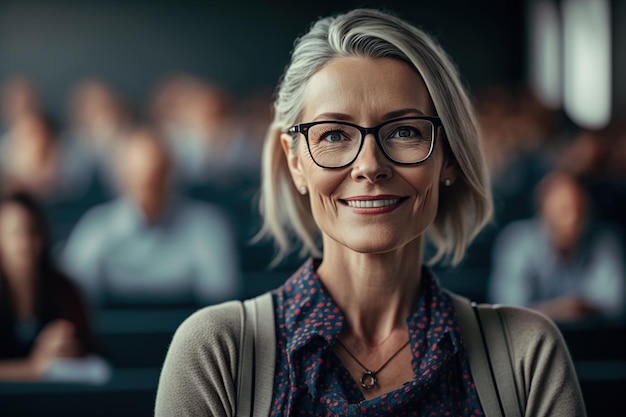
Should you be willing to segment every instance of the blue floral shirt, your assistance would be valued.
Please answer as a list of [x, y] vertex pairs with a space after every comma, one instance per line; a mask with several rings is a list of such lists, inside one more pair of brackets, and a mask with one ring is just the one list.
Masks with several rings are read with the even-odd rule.
[[484, 416], [472, 378], [451, 299], [440, 289], [436, 277], [425, 267], [422, 272], [421, 292], [413, 313], [407, 319], [413, 361], [414, 379], [395, 390], [369, 400], [365, 399], [352, 377], [333, 352], [333, 346], [345, 325], [345, 316], [326, 291], [315, 271], [318, 262], [310, 258], [285, 284], [273, 291], [276, 314], [277, 343], [276, 374], [271, 416], [454, 416]]

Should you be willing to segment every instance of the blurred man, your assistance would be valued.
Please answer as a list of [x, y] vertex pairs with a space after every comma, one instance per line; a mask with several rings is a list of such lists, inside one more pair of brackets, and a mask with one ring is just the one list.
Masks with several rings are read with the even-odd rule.
[[125, 100], [113, 87], [104, 81], [96, 78], [88, 78], [80, 81], [71, 92], [68, 109], [68, 119], [69, 123], [63, 135], [68, 162], [76, 176], [81, 177], [83, 187], [90, 187], [94, 181], [103, 186], [105, 191], [115, 193], [119, 192], [118, 186], [115, 181], [115, 170], [114, 166], [115, 150], [119, 144], [128, 134], [132, 126], [132, 118]]
[[607, 228], [594, 221], [590, 213], [590, 201], [585, 189], [575, 177], [562, 172], [554, 172], [545, 177], [539, 185], [537, 191], [540, 215], [535, 218], [513, 222], [503, 229], [494, 246], [492, 275], [489, 289], [492, 302], [503, 304], [531, 307], [541, 311], [557, 321], [566, 322], [575, 321], [598, 314], [610, 318], [620, 317], [624, 308], [625, 295], [623, 249], [619, 238]]
[[234, 235], [224, 214], [214, 206], [189, 200], [175, 194], [172, 185], [172, 159], [166, 147], [152, 130], [140, 129], [130, 135], [118, 158], [120, 185], [123, 191], [118, 199], [90, 209], [78, 223], [69, 238], [62, 256], [65, 267], [82, 285], [87, 293], [100, 302], [163, 303], [212, 303], [239, 296], [240, 276]]

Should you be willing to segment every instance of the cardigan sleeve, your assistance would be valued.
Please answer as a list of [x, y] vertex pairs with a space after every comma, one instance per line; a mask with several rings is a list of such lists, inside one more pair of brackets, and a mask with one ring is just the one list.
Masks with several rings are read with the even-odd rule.
[[242, 308], [239, 301], [231, 301], [217, 305], [207, 307], [195, 313], [185, 320], [176, 331], [167, 353], [161, 373], [156, 397], [155, 416], [159, 417], [182, 416], [188, 417], [201, 416], [231, 417], [235, 415], [236, 403], [236, 381]]
[[524, 415], [535, 417], [585, 417], [586, 413], [582, 394], [573, 363], [565, 342], [559, 330], [551, 320], [542, 314], [529, 309], [510, 307], [499, 307], [506, 324], [509, 348], [512, 352], [516, 381], [521, 402], [525, 406]]

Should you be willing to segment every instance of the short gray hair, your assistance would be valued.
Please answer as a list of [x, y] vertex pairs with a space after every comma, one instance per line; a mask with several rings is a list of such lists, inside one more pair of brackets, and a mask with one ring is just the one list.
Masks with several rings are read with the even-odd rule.
[[394, 15], [376, 9], [356, 9], [345, 13], [320, 19], [313, 24], [308, 32], [296, 40], [290, 61], [279, 83], [274, 104], [274, 117], [266, 138], [263, 151], [260, 208], [264, 223], [256, 238], [273, 237], [277, 248], [276, 264], [292, 251], [294, 240], [301, 244], [300, 256], [321, 256], [319, 229], [313, 218], [308, 198], [299, 194], [291, 178], [280, 140], [281, 134], [298, 122], [303, 109], [305, 88], [308, 80], [333, 58], [353, 56], [397, 59], [407, 63], [422, 77], [432, 98], [437, 114], [441, 118], [447, 140], [447, 152], [457, 166], [459, 178], [452, 186], [440, 189], [438, 214], [426, 234], [437, 250], [428, 263], [433, 264], [443, 259], [456, 266], [463, 258], [466, 248], [492, 217], [493, 207], [488, 171], [482, 151], [478, 125], [471, 102], [461, 82], [455, 65], [439, 45], [426, 33]]

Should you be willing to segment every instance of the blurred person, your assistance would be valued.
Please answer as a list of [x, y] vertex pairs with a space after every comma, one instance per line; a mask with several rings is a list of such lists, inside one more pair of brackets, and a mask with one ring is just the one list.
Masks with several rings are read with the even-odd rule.
[[221, 86], [190, 75], [183, 74], [174, 77], [160, 87], [153, 101], [153, 114], [177, 161], [177, 172], [179, 180], [184, 184], [196, 185], [210, 183], [223, 186], [228, 186], [247, 173], [256, 171], [258, 164], [250, 165], [250, 158], [246, 157], [252, 148], [244, 126], [237, 117], [234, 97]]
[[20, 190], [33, 194], [39, 199], [48, 202], [60, 199], [72, 192], [74, 177], [64, 157], [63, 148], [58, 136], [58, 130], [53, 120], [45, 115], [38, 113], [25, 113], [17, 118], [7, 133], [5, 141], [0, 145], [0, 170], [3, 188], [8, 191], [15, 190]]
[[132, 119], [128, 109], [122, 97], [109, 85], [104, 81], [94, 78], [90, 78], [80, 81], [71, 92], [68, 109], [69, 113], [67, 131], [63, 133], [67, 143], [66, 152], [67, 163], [71, 166], [76, 177], [83, 180], [82, 188], [89, 187], [94, 179], [100, 181], [110, 193], [118, 193], [119, 187], [115, 178], [114, 158], [116, 153], [116, 148], [132, 127]]
[[575, 132], [571, 141], [562, 151], [559, 158], [559, 166], [575, 173], [584, 183], [594, 203], [594, 211], [596, 216], [620, 228], [621, 233], [626, 233], [626, 218], [624, 214], [626, 210], [626, 177], [620, 174], [620, 170], [624, 170], [623, 147], [624, 143], [620, 143], [620, 137], [623, 133], [622, 122], [617, 122], [601, 130], [594, 130], [580, 129]]
[[179, 110], [190, 98], [197, 90], [203, 88], [203, 81], [193, 75], [185, 73], [180, 73], [171, 76], [160, 82], [156, 87], [152, 97], [151, 97], [148, 110], [153, 123], [162, 135], [166, 136], [175, 134], [176, 131], [183, 128], [179, 115]]
[[172, 181], [172, 173], [175, 168], [168, 148], [152, 129], [141, 127], [131, 131], [118, 156], [118, 173], [123, 193], [111, 201], [94, 207], [85, 213], [69, 236], [62, 254], [63, 266], [80, 284], [91, 298], [100, 305], [108, 303], [159, 303], [168, 304], [209, 303], [240, 295], [240, 277], [236, 243], [229, 219], [218, 207], [190, 200], [177, 192]]
[[39, 92], [35, 84], [28, 76], [19, 74], [8, 78], [3, 84], [1, 93], [0, 104], [0, 131], [5, 132], [20, 116], [30, 113], [36, 113], [41, 111], [41, 101]]
[[58, 363], [69, 358], [84, 358], [97, 352], [87, 306], [80, 291], [72, 281], [57, 268], [52, 258], [46, 219], [37, 201], [26, 193], [11, 193], [0, 199], [0, 380], [31, 380], [48, 379]]
[[594, 219], [589, 194], [576, 175], [563, 171], [552, 171], [537, 185], [538, 216], [513, 222], [501, 231], [494, 245], [492, 271], [489, 291], [492, 302], [497, 303], [530, 307], [541, 311], [556, 321], [571, 322], [598, 316], [617, 320], [623, 315], [625, 296], [625, 274], [621, 236]]
[[198, 109], [199, 98], [208, 87], [205, 81], [190, 74], [177, 74], [162, 82], [157, 88], [151, 103], [151, 114], [155, 125], [166, 140], [176, 161], [177, 171], [176, 178], [184, 184], [192, 184], [199, 181], [207, 159], [205, 139], [201, 128], [197, 127], [201, 114]]

